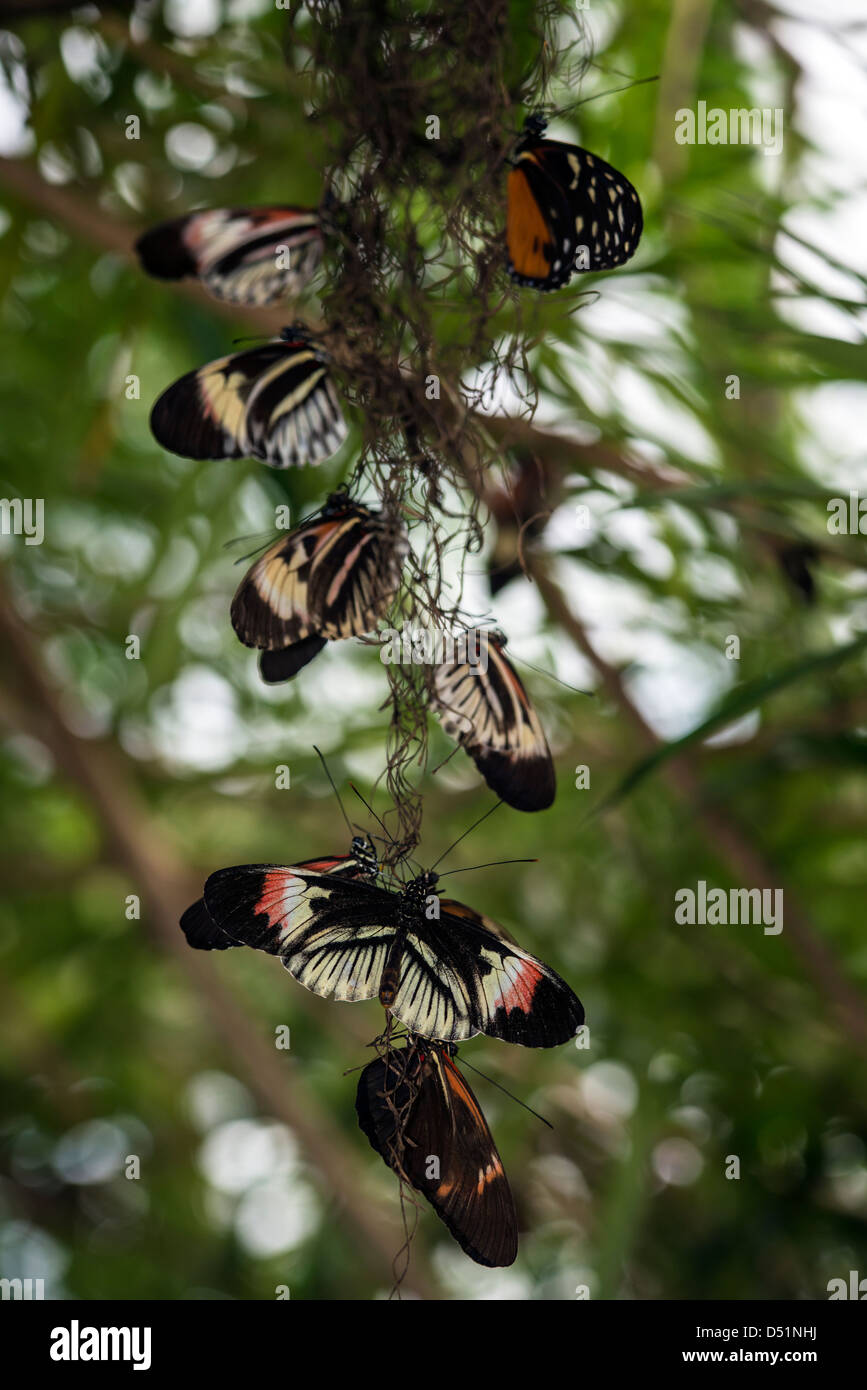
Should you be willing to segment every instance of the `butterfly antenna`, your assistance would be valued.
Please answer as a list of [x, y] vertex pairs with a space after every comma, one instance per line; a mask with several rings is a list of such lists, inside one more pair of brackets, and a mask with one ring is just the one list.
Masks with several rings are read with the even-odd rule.
[[659, 81], [661, 76], [657, 74], [634, 80], [616, 88], [610, 89], [594, 94], [558, 111], [557, 115], [565, 114], [582, 105], [606, 96], [629, 90], [637, 86]]
[[353, 782], [349, 784], [352, 790], [381, 827], [388, 841], [392, 845], [397, 845], [395, 839], [389, 832], [381, 819], [365, 799]]
[[511, 657], [522, 665], [532, 670], [549, 678], [572, 692], [591, 698], [595, 698], [596, 692], [592, 690], [585, 690], [571, 685], [544, 668], [540, 668], [522, 658], [518, 657], [515, 653], [510, 652]]
[[336, 797], [343, 817], [352, 837], [353, 827], [348, 817], [344, 807], [339, 793], [333, 778], [329, 770], [324, 756], [319, 748], [313, 744], [313, 748], [320, 760], [328, 780]]
[[264, 532], [255, 532], [236, 537], [224, 542], [222, 548], [226, 550], [233, 549], [253, 541], [259, 542]]
[[246, 551], [235, 559], [233, 563], [238, 565], [262, 554], [270, 545], [275, 543], [275, 538], [272, 532], [262, 538], [262, 533], [251, 533], [250, 535], [234, 538], [224, 543], [222, 549], [230, 551], [255, 540], [256, 544], [252, 550]]
[[[447, 764], [456, 753], [460, 751], [460, 745], [455, 743], [455, 746], [449, 754], [438, 764], [431, 770], [431, 775], [435, 775], [443, 767], [447, 765]], [[481, 573], [484, 571], [479, 571], [476, 573]]]
[[484, 868], [511, 864], [524, 863], [534, 863], [539, 862], [537, 858], [522, 858], [503, 861], [491, 861], [481, 865], [453, 870], [438, 876], [444, 878], [456, 874]]
[[466, 830], [457, 839], [438, 859], [435, 864], [431, 867], [430, 872], [434, 871], [439, 863], [443, 861], [469, 833], [476, 828], [503, 804], [502, 800], [498, 800], [497, 802]]
[[498, 1082], [476, 1067], [471, 1064], [461, 1057], [461, 1067], [467, 1067], [504, 1093], [547, 1126], [553, 1130], [554, 1126], [544, 1117]]

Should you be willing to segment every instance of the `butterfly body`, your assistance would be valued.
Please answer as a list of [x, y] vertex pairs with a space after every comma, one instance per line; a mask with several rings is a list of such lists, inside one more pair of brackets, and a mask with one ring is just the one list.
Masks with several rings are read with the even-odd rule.
[[360, 877], [375, 883], [379, 873], [379, 867], [378, 856], [368, 836], [354, 835], [351, 840], [349, 859], [359, 866], [357, 873], [353, 870], [352, 876]]
[[428, 904], [431, 895], [436, 896], [437, 875], [432, 872], [426, 872], [412, 880], [401, 892], [398, 907], [398, 926], [392, 941], [380, 981], [378, 995], [380, 1003], [388, 1010], [393, 1007], [400, 982], [400, 968], [408, 936], [419, 916]]
[[276, 468], [319, 463], [334, 454], [348, 434], [328, 367], [329, 357], [301, 324], [284, 328], [275, 340], [217, 360], [183, 376], [160, 395], [151, 412], [150, 428], [158, 443], [179, 456], [200, 459], [256, 458]]
[[547, 291], [563, 288], [577, 271], [599, 271], [619, 267], [634, 254], [643, 228], [643, 216], [638, 193], [626, 177], [603, 159], [581, 147], [543, 138], [547, 123], [541, 116], [530, 116], [525, 125], [508, 178], [506, 231], [509, 275], [520, 285]]
[[480, 1106], [453, 1059], [453, 1048], [414, 1039], [407, 1047], [393, 1049], [364, 1068], [357, 1087], [356, 1107], [360, 1128], [387, 1165], [427, 1199], [466, 1253], [476, 1262], [491, 1267], [509, 1266], [517, 1256], [517, 1219], [508, 1180]]

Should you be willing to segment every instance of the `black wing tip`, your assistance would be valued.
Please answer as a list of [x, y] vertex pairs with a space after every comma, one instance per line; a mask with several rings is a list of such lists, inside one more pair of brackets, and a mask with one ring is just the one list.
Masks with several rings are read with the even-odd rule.
[[134, 243], [134, 249], [145, 272], [154, 278], [170, 280], [178, 280], [197, 273], [197, 266], [183, 240], [183, 229], [186, 218], [161, 223], [145, 231]]
[[535, 812], [548, 809], [554, 803], [556, 792], [556, 777], [552, 761], [550, 757], [517, 760], [510, 758], [507, 754], [468, 749], [487, 784], [496, 794], [512, 808], [524, 812]]
[[567, 984], [553, 970], [547, 969], [537, 983], [529, 1011], [518, 1006], [508, 1010], [500, 1005], [485, 1032], [506, 1042], [530, 1048], [545, 1048], [559, 1046], [574, 1039], [576, 1032], [585, 1023], [585, 1012], [582, 1003]]
[[561, 272], [542, 278], [523, 275], [510, 265], [507, 270], [510, 277], [517, 285], [523, 288], [532, 288], [544, 293], [550, 293], [566, 287], [577, 272], [577, 268], [571, 268], [565, 275]]
[[211, 426], [202, 412], [198, 383], [198, 371], [193, 371], [171, 384], [156, 400], [149, 416], [149, 428], [156, 442], [166, 450], [180, 457], [198, 460], [214, 460], [240, 457], [238, 450], [227, 445], [224, 432]]
[[517, 1232], [507, 1242], [502, 1240], [502, 1247], [485, 1253], [467, 1237], [456, 1224], [449, 1220], [442, 1209], [435, 1207], [436, 1212], [465, 1254], [477, 1264], [487, 1268], [507, 1268], [515, 1262], [518, 1252]]
[[370, 1095], [375, 1086], [381, 1089], [381, 1075], [374, 1080], [374, 1073], [384, 1073], [384, 1063], [378, 1057], [366, 1065], [360, 1074], [356, 1090], [355, 1106], [359, 1127], [374, 1150], [382, 1155], [382, 1150], [379, 1145], [377, 1130], [370, 1099]]
[[494, 1256], [485, 1255], [468, 1241], [461, 1240], [456, 1230], [451, 1230], [451, 1233], [458, 1242], [465, 1254], [476, 1263], [486, 1268], [505, 1268], [510, 1266], [515, 1262], [518, 1252], [517, 1240], [508, 1246], [507, 1250]]
[[271, 870], [282, 866], [268, 863], [251, 863], [229, 866], [216, 870], [210, 874], [205, 884], [206, 891], [215, 886], [223, 883], [230, 879], [251, 873], [264, 874]]
[[152, 407], [149, 418], [149, 428], [156, 442], [171, 452], [175, 452], [174, 445], [172, 431], [169, 427], [171, 422], [171, 410], [165, 405], [165, 398], [171, 391], [173, 387], [169, 387], [157, 400]]
[[180, 919], [180, 926], [188, 943], [192, 948], [200, 950], [223, 950], [236, 946], [214, 922], [207, 910], [204, 899], [198, 900], [185, 910]]
[[261, 651], [259, 664], [261, 677], [266, 684], [279, 684], [291, 679], [321, 652], [327, 644], [327, 639], [314, 633], [300, 641], [284, 648], [273, 651]]

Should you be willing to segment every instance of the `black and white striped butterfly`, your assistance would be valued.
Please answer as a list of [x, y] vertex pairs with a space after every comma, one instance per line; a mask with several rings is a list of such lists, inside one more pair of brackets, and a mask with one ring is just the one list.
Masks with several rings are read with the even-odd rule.
[[542, 138], [548, 122], [539, 114], [527, 118], [508, 179], [507, 226], [508, 272], [519, 284], [545, 291], [558, 289], [567, 284], [576, 271], [598, 271], [621, 266], [635, 253], [643, 228], [643, 214], [638, 194], [628, 179], [604, 160], [581, 147]]
[[158, 443], [175, 454], [196, 459], [258, 458], [276, 468], [319, 463], [334, 454], [346, 437], [347, 428], [328, 369], [329, 356], [301, 324], [283, 328], [279, 338], [217, 360], [181, 377], [159, 397], [151, 412], [150, 427]]
[[405, 1047], [393, 1048], [364, 1067], [357, 1086], [356, 1107], [360, 1128], [387, 1165], [428, 1200], [467, 1255], [478, 1263], [490, 1267], [510, 1266], [516, 1258], [518, 1245], [517, 1217], [509, 1184], [489, 1128], [471, 1088], [453, 1060], [453, 1049], [414, 1037]]
[[505, 802], [516, 809], [529, 812], [547, 809], [555, 799], [556, 783], [553, 761], [539, 718], [513, 666], [504, 653], [506, 639], [501, 633], [472, 628], [465, 634], [461, 649], [455, 657], [432, 666], [428, 679], [430, 704], [448, 735], [458, 741], [474, 761], [489, 787]]
[[397, 892], [383, 886], [351, 855], [348, 862], [331, 857], [295, 865], [251, 864], [222, 869], [208, 877], [201, 900], [185, 913], [181, 923], [190, 944], [201, 949], [226, 948], [222, 938], [276, 955], [301, 986], [323, 997], [349, 1002], [376, 999], [412, 1033], [451, 1043], [482, 1033], [528, 1047], [554, 1046], [569, 1040], [584, 1021], [584, 1009], [570, 988], [553, 970], [521, 948], [493, 921], [459, 902], [439, 898], [436, 872], [422, 873]]
[[194, 276], [217, 299], [240, 305], [262, 306], [299, 294], [315, 272], [321, 260], [323, 248], [322, 226], [317, 210], [286, 205], [201, 210], [162, 223], [146, 231], [134, 245], [144, 270], [153, 277], [171, 280]]
[[329, 498], [321, 514], [272, 544], [247, 572], [234, 597], [230, 615], [236, 634], [245, 645], [261, 650], [260, 667], [263, 680], [272, 683], [290, 679], [331, 641], [363, 635], [373, 629], [397, 594], [408, 549], [407, 530], [400, 519], [350, 500], [346, 493], [335, 493]]

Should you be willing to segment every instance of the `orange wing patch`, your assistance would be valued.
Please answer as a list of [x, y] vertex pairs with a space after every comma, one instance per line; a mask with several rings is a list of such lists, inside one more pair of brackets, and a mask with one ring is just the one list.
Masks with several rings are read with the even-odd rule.
[[509, 256], [515, 271], [520, 275], [540, 279], [546, 279], [551, 269], [553, 246], [553, 237], [523, 171], [518, 167], [511, 170], [508, 176], [507, 223], [507, 243]]

